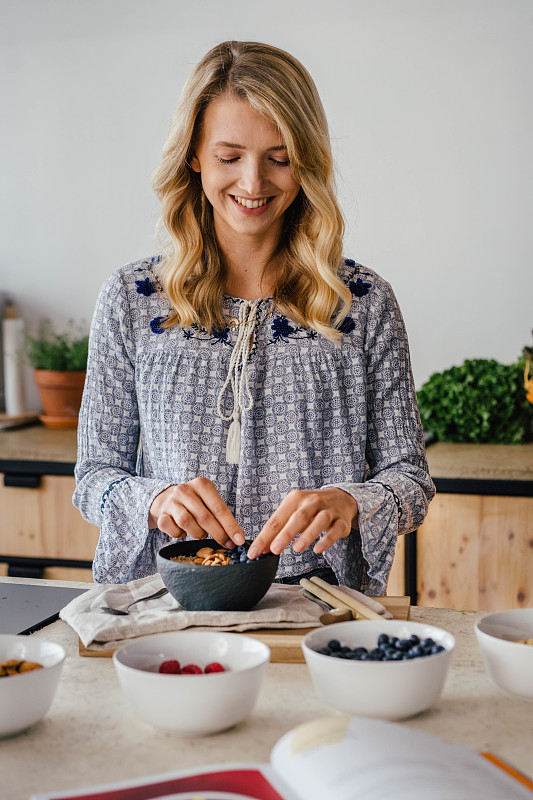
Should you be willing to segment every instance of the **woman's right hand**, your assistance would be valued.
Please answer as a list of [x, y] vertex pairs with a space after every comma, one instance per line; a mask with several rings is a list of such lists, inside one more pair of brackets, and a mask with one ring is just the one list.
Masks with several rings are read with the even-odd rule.
[[223, 547], [230, 547], [244, 543], [244, 532], [223, 500], [218, 493], [214, 484], [206, 478], [198, 477], [188, 482], [168, 487], [155, 497], [150, 507], [148, 524], [150, 528], [157, 528], [173, 538], [183, 538], [188, 535], [196, 539], [213, 538]]

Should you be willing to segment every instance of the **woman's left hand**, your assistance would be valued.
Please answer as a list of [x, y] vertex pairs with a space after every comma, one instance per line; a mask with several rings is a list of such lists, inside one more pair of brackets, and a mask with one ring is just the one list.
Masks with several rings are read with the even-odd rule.
[[290, 492], [267, 522], [248, 550], [248, 557], [254, 558], [265, 552], [272, 552], [278, 554], [294, 540], [293, 548], [294, 552], [301, 552], [317, 541], [312, 550], [316, 553], [322, 553], [340, 539], [348, 536], [358, 515], [358, 504], [351, 495], [335, 486], [322, 489], [308, 490], [294, 490]]

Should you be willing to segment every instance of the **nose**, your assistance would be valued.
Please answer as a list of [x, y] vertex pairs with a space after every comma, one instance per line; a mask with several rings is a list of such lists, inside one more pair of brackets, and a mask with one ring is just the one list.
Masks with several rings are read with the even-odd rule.
[[250, 154], [248, 157], [241, 160], [241, 171], [238, 183], [242, 193], [250, 197], [254, 197], [260, 195], [264, 190], [266, 182], [264, 171], [264, 166], [261, 159], [255, 157]]

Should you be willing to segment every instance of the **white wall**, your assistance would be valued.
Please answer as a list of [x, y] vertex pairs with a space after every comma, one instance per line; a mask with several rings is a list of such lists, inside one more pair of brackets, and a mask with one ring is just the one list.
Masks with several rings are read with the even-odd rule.
[[52, 316], [61, 326], [71, 317], [89, 320], [101, 282], [117, 266], [155, 251], [153, 232], [159, 208], [149, 185], [185, 78], [202, 54], [217, 42], [230, 38], [266, 41], [291, 51], [307, 66], [316, 81], [330, 120], [339, 177], [340, 196], [348, 225], [346, 254], [376, 269], [393, 284], [407, 323], [417, 386], [433, 372], [472, 357], [491, 357], [511, 363], [531, 339], [533, 212], [533, 106], [531, 88], [533, 69], [533, 3], [529, 0], [274, 0], [262, 4], [235, 0], [0, 0], [0, 289], [12, 294], [31, 331], [41, 316]]

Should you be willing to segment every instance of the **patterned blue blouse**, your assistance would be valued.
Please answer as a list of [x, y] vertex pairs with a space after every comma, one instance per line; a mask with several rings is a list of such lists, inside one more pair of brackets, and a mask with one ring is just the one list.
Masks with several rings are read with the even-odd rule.
[[[277, 313], [269, 299], [258, 301], [253, 345], [247, 361], [252, 406], [243, 410], [240, 464], [227, 463], [226, 446], [229, 423], [220, 417], [216, 402], [225, 381], [237, 332], [229, 321], [237, 317], [243, 300], [226, 296], [223, 301], [228, 327], [210, 334], [199, 326], [162, 328], [172, 308], [155, 275], [158, 256], [119, 268], [104, 282], [92, 320], [87, 377], [78, 429], [77, 484], [73, 500], [85, 519], [101, 528], [92, 571], [97, 582], [121, 583], [156, 572], [156, 552], [171, 539], [158, 529], [148, 529], [148, 511], [155, 496], [168, 486], [202, 476], [211, 479], [249, 538], [255, 537], [289, 491], [335, 485], [352, 494], [359, 506], [359, 529], [318, 556], [309, 549], [296, 554], [289, 545], [281, 555], [278, 577], [297, 575], [325, 565], [332, 567], [340, 583], [374, 594], [384, 594], [398, 536], [421, 525], [435, 490], [429, 477], [403, 319], [390, 285], [373, 271], [346, 259], [340, 274], [352, 293], [352, 309], [341, 325], [343, 336], [339, 345]], [[231, 417], [233, 398], [230, 390], [223, 397], [224, 416]]]

